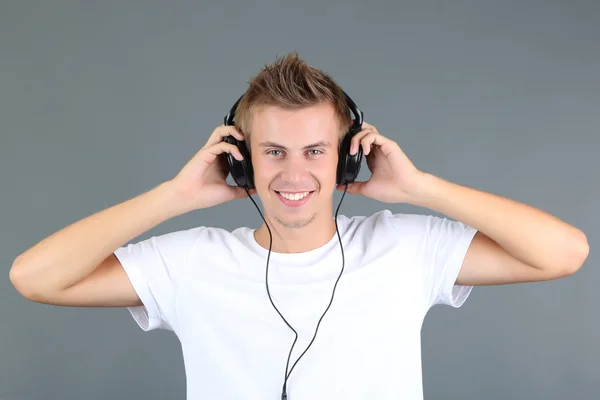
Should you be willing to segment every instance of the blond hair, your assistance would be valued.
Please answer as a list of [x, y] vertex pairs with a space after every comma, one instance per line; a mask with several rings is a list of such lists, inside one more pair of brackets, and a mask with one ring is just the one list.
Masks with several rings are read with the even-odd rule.
[[276, 58], [275, 62], [264, 65], [260, 72], [248, 81], [249, 86], [239, 102], [235, 112], [235, 126], [244, 133], [248, 148], [250, 148], [251, 128], [253, 112], [257, 107], [266, 106], [275, 106], [289, 110], [295, 110], [328, 102], [332, 104], [340, 129], [340, 141], [352, 122], [349, 108], [342, 90], [329, 74], [309, 65], [295, 51]]

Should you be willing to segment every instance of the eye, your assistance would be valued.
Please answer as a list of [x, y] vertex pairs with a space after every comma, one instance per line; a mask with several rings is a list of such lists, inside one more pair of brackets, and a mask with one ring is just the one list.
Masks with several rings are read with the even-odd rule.
[[[275, 156], [279, 156], [283, 155], [282, 151], [277, 149], [271, 149], [266, 152], [266, 154]], [[322, 154], [323, 153], [322, 150], [314, 149], [312, 149], [308, 151], [310, 156]]]

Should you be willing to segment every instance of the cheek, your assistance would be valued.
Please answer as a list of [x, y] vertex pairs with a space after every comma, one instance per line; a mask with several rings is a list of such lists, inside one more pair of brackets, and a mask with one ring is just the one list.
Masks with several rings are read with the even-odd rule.
[[315, 169], [314, 171], [314, 175], [324, 187], [335, 187], [336, 176], [337, 168], [337, 158], [330, 158], [326, 159], [323, 159]]
[[259, 192], [263, 187], [268, 190], [269, 183], [273, 180], [277, 173], [276, 167], [273, 165], [269, 165], [262, 160], [253, 160], [254, 179], [256, 188]]

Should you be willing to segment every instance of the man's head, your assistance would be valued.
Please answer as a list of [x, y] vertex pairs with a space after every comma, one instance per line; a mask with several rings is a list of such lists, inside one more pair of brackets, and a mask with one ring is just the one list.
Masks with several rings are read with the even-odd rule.
[[[349, 109], [341, 89], [328, 74], [306, 64], [295, 52], [264, 66], [260, 73], [250, 80], [248, 89], [240, 101], [236, 110], [235, 126], [246, 136], [246, 143], [251, 153], [256, 190], [263, 203], [266, 214], [280, 228], [301, 228], [318, 219], [331, 222], [332, 193], [335, 188], [336, 169], [338, 160], [338, 144], [352, 123]], [[308, 193], [304, 200], [295, 200]]]

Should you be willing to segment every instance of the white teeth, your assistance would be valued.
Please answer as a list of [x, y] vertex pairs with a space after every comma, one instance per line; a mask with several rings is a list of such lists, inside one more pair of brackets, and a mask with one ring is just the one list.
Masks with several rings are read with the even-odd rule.
[[310, 192], [306, 192], [293, 194], [283, 193], [285, 192], [279, 192], [282, 196], [283, 197], [289, 200], [293, 200], [296, 201], [301, 199], [307, 196]]

